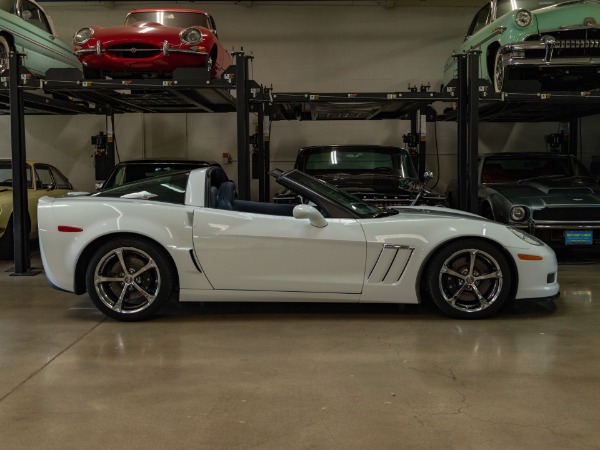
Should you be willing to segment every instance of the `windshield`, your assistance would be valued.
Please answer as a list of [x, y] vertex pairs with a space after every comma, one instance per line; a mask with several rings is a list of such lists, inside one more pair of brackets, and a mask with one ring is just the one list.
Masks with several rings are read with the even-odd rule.
[[[12, 163], [9, 161], [0, 162], [0, 186], [12, 186]], [[27, 187], [31, 189], [32, 187], [31, 167], [27, 164], [26, 169]]]
[[184, 204], [187, 185], [187, 181], [189, 176], [189, 171], [184, 172], [179, 172], [169, 175], [158, 176], [126, 184], [94, 194], [93, 196], [100, 197], [123, 198], [141, 199], [146, 200], [178, 204]]
[[543, 8], [557, 4], [562, 3], [569, 3], [565, 1], [555, 0], [499, 0], [497, 3], [497, 12], [496, 17], [500, 17], [514, 10], [522, 9], [533, 10]]
[[408, 178], [418, 178], [417, 174], [407, 152], [397, 148], [357, 147], [340, 147], [326, 147], [318, 149], [305, 150], [304, 157], [305, 172], [320, 177], [330, 174], [344, 173], [348, 174], [363, 175], [367, 174], [373, 176], [384, 174], [391, 174], [397, 177]]
[[287, 180], [291, 180], [296, 184], [306, 187], [321, 197], [332, 203], [334, 203], [346, 210], [361, 218], [368, 218], [382, 215], [383, 210], [364, 202], [358, 198], [342, 190], [298, 170], [293, 170], [283, 175]]
[[205, 167], [209, 164], [178, 162], [143, 162], [141, 163], [130, 163], [118, 165], [115, 170], [103, 184], [102, 189], [107, 189], [125, 184], [131, 182], [160, 175], [166, 175], [180, 171], [187, 171], [201, 167]]
[[542, 177], [559, 177], [582, 176], [589, 176], [589, 173], [583, 165], [575, 158], [557, 154], [542, 155], [504, 158], [486, 158], [482, 169], [481, 178], [483, 183], [509, 183], [516, 182], [520, 180]]
[[125, 25], [131, 25], [137, 22], [153, 22], [161, 24], [165, 26], [181, 28], [186, 28], [195, 26], [199, 26], [209, 28], [207, 16], [203, 13], [163, 11], [151, 11], [147, 12], [140, 12], [130, 13], [125, 20]]

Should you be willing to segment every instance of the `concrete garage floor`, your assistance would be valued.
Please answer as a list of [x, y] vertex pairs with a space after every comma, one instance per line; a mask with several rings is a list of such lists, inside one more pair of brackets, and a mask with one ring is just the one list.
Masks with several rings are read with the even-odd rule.
[[[119, 323], [99, 314], [85, 295], [78, 297], [49, 288], [43, 275], [31, 277], [10, 277], [7, 262], [0, 263], [0, 448], [5, 449], [171, 449], [600, 449], [600, 258], [584, 256], [587, 263], [560, 265], [561, 298], [553, 304], [531, 304], [488, 321], [460, 321], [448, 319], [425, 307], [399, 308], [387, 305], [241, 304], [170, 305], [161, 317], [145, 323]], [[583, 259], [567, 255], [566, 261]], [[31, 264], [40, 268], [39, 257]]]

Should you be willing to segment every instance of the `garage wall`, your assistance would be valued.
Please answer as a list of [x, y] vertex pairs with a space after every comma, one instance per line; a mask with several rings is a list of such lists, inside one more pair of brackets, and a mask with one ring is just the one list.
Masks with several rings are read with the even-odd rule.
[[[280, 92], [289, 91], [337, 92], [404, 91], [411, 85], [431, 84], [431, 90], [439, 90], [444, 62], [459, 43], [477, 7], [428, 6], [432, 2], [417, 2], [423, 5], [386, 7], [377, 2], [327, 2], [323, 5], [303, 5], [280, 3], [228, 2], [224, 3], [208, 3], [204, 6], [214, 15], [222, 41], [229, 50], [242, 50], [255, 57], [251, 65], [251, 75], [255, 80]], [[175, 156], [221, 161], [223, 151], [232, 154], [234, 161], [225, 168], [236, 179], [236, 114], [126, 114], [115, 116], [115, 130], [120, 158]], [[79, 190], [92, 190], [94, 182], [91, 136], [105, 130], [105, 116], [41, 117], [26, 117], [27, 157], [52, 162], [66, 173]], [[285, 169], [292, 165], [298, 148], [305, 145], [344, 143], [367, 143], [401, 145], [402, 135], [409, 131], [409, 121], [349, 122], [274, 122], [271, 131], [272, 166]], [[60, 34], [67, 42], [80, 27], [91, 24], [109, 26], [121, 24], [129, 9], [162, 6], [166, 3], [41, 3], [51, 15]], [[543, 135], [557, 131], [557, 124], [480, 124], [480, 152], [511, 150], [545, 150]], [[439, 176], [438, 188], [442, 191], [455, 172], [456, 127], [454, 123], [428, 124], [428, 168]], [[0, 119], [0, 137], [6, 144], [0, 148], [0, 156], [10, 156], [10, 128], [8, 116]], [[584, 157], [588, 159], [600, 132], [584, 126]], [[179, 7], [202, 8], [197, 3], [177, 2]]]

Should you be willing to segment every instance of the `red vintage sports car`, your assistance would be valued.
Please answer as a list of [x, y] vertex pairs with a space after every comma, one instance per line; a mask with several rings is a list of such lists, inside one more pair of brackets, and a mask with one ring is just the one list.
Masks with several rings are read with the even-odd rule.
[[123, 26], [111, 27], [88, 26], [76, 32], [73, 38], [73, 45], [75, 53], [83, 65], [84, 77], [89, 79], [107, 76], [114, 78], [139, 77], [170, 77], [176, 68], [206, 68], [210, 78], [218, 78], [232, 63], [231, 57], [219, 41], [214, 20], [208, 13], [198, 10], [167, 8], [169, 9], [141, 9], [128, 12]]

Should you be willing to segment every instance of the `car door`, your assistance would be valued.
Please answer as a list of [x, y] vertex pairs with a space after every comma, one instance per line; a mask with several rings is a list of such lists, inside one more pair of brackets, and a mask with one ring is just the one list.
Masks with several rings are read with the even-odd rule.
[[328, 293], [360, 293], [363, 287], [366, 252], [366, 239], [361, 225], [354, 219], [327, 219], [328, 225], [322, 229], [311, 225], [308, 220], [290, 217], [203, 208], [195, 211], [193, 228], [195, 252], [203, 270], [215, 289]]

